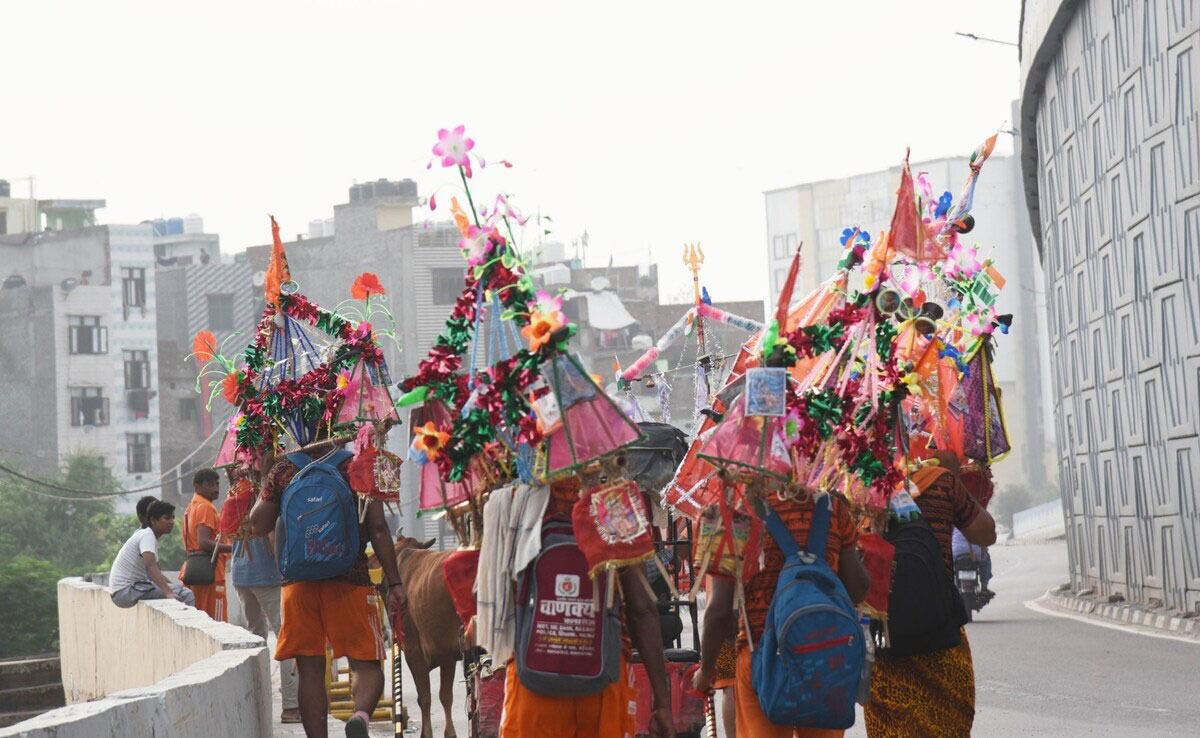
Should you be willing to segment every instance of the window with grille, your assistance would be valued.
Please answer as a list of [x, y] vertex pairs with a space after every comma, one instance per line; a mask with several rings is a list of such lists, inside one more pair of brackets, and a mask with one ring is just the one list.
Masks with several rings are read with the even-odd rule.
[[207, 295], [208, 329], [214, 332], [226, 332], [234, 330], [234, 295], [220, 293]]
[[123, 304], [125, 308], [136, 307], [144, 309], [146, 296], [145, 281], [145, 268], [122, 268]]
[[150, 434], [144, 433], [127, 433], [126, 437], [127, 441], [127, 472], [133, 474], [150, 472], [152, 468], [151, 459], [151, 447]]
[[434, 305], [454, 305], [461, 294], [465, 286], [462, 269], [458, 268], [433, 268], [431, 272], [432, 294], [432, 301]]
[[108, 341], [107, 328], [101, 324], [101, 318], [97, 316], [68, 316], [69, 332], [69, 350], [71, 354], [103, 354], [108, 352]]
[[71, 387], [70, 391], [71, 399], [71, 425], [76, 427], [91, 426], [102, 426], [109, 424], [109, 399], [103, 396], [103, 389], [96, 387]]
[[125, 390], [147, 389], [150, 387], [150, 366], [147, 350], [125, 350], [124, 355], [124, 368]]

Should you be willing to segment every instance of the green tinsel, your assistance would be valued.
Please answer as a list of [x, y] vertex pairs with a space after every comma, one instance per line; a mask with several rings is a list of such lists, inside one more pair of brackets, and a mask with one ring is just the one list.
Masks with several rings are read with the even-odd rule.
[[448, 481], [457, 482], [463, 478], [470, 462], [494, 437], [495, 431], [491, 424], [489, 413], [482, 409], [476, 408], [455, 421], [452, 435], [453, 443], [446, 448], [452, 463]]
[[322, 419], [324, 412], [324, 403], [320, 398], [309, 395], [304, 398], [301, 408], [302, 416], [306, 423], [312, 423]]
[[246, 367], [254, 371], [260, 371], [266, 363], [265, 352], [256, 345], [252, 344], [245, 349], [244, 358]]
[[881, 461], [868, 451], [862, 451], [851, 465], [850, 469], [855, 472], [868, 487], [878, 478], [883, 476], [886, 472], [886, 468]]
[[841, 419], [840, 399], [833, 390], [826, 390], [808, 395], [807, 414], [817, 422], [818, 431], [823, 440], [828, 440], [832, 434], [834, 428]]
[[875, 332], [876, 348], [877, 353], [883, 361], [890, 361], [892, 356], [892, 351], [894, 339], [897, 335], [897, 331], [893, 323], [888, 320], [882, 320], [877, 323]]
[[841, 322], [833, 325], [818, 324], [804, 327], [803, 331], [812, 342], [812, 352], [814, 356], [829, 351], [834, 348], [835, 344], [840, 344], [843, 340], [844, 326]]
[[320, 308], [317, 313], [316, 327], [328, 334], [332, 336], [340, 336], [343, 329], [346, 325], [346, 321], [342, 318], [331, 312]]
[[238, 447], [245, 449], [256, 448], [262, 444], [262, 436], [257, 425], [248, 420], [238, 430], [236, 436], [236, 440]]

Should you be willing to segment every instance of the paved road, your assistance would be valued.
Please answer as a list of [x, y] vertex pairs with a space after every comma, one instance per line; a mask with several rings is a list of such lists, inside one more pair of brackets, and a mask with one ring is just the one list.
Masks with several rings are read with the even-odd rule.
[[[1029, 736], [1130, 736], [1163, 737], [1200, 735], [1200, 645], [1134, 634], [1032, 611], [1024, 605], [1066, 579], [1066, 549], [1062, 543], [993, 547], [995, 598], [967, 628], [975, 662], [977, 686], [977, 712], [974, 735], [986, 737]], [[455, 722], [459, 736], [466, 736], [466, 721], [462, 711], [463, 690], [460, 682], [456, 689]], [[416, 723], [415, 693], [411, 683], [405, 685], [406, 702]], [[434, 735], [443, 736], [444, 722], [439, 705], [434, 710]], [[865, 736], [861, 720], [846, 736]]]
[[[974, 736], [1196, 736], [1200, 728], [1200, 645], [1134, 634], [1032, 611], [1023, 604], [1066, 580], [1066, 549], [1063, 543], [993, 547], [994, 578], [991, 587], [999, 594], [968, 627], [975, 666], [978, 693]], [[846, 735], [865, 735], [860, 727]]]

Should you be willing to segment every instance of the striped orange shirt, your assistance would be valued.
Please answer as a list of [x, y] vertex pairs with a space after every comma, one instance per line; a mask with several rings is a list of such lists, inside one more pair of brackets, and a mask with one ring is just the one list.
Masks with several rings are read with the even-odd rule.
[[[744, 583], [746, 614], [755, 644], [761, 639], [767, 615], [785, 559], [784, 555], [764, 526], [762, 535], [763, 547], [763, 567]], [[824, 558], [835, 574], [838, 570], [841, 553], [857, 545], [857, 531], [847, 503], [841, 496], [832, 495], [831, 521]], [[770, 503], [801, 549], [806, 547], [814, 509], [813, 498], [801, 500], [771, 498]], [[744, 622], [738, 638], [739, 645], [745, 643]]]

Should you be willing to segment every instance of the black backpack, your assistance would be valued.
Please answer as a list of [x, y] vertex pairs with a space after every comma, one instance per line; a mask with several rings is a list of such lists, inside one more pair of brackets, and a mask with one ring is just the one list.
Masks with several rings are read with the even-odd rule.
[[955, 647], [960, 644], [960, 627], [967, 622], [965, 606], [944, 561], [941, 548], [931, 527], [922, 517], [905, 521], [891, 520], [883, 538], [896, 547], [887, 619], [888, 644], [885, 652], [898, 656], [923, 654]]

